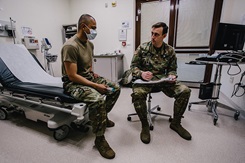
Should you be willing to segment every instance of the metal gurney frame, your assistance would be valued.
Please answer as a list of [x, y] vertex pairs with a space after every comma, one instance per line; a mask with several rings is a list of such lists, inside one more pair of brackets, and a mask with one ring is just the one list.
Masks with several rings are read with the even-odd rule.
[[17, 111], [18, 112], [20, 111], [24, 113], [27, 119], [30, 119], [34, 121], [42, 121], [47, 122], [48, 128], [55, 132], [53, 134], [54, 139], [58, 140], [62, 140], [68, 136], [71, 127], [77, 129], [79, 129], [85, 132], [88, 131], [88, 127], [85, 125], [88, 123], [87, 112], [86, 113], [87, 108], [85, 103], [82, 103], [69, 96], [64, 93], [63, 88], [58, 86], [46, 85], [38, 83], [24, 82], [18, 79], [10, 70], [2, 59], [0, 58], [0, 116], [0, 120], [7, 119], [9, 113]]

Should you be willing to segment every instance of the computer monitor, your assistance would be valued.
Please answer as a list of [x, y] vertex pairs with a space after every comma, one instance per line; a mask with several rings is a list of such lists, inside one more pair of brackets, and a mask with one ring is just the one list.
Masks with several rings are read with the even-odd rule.
[[245, 25], [235, 24], [223, 23], [219, 23], [216, 30], [216, 34], [213, 50], [231, 50], [235, 51], [239, 50], [243, 50], [245, 39]]

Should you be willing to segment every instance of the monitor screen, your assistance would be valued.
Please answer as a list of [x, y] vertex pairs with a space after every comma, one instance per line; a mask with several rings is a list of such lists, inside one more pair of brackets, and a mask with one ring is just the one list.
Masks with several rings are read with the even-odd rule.
[[232, 50], [236, 51], [239, 50], [243, 50], [245, 39], [245, 25], [235, 24], [223, 23], [219, 23], [217, 26], [216, 31], [216, 35], [214, 44], [213, 49], [216, 50]]

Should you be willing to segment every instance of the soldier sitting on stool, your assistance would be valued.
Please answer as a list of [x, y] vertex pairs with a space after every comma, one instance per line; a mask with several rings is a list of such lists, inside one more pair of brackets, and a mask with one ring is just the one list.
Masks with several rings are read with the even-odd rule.
[[181, 119], [186, 109], [189, 99], [191, 91], [187, 86], [181, 84], [176, 80], [177, 76], [176, 70], [177, 68], [177, 60], [175, 52], [173, 48], [162, 40], [167, 36], [168, 27], [164, 22], [160, 22], [153, 25], [151, 31], [151, 41], [141, 44], [136, 50], [133, 57], [130, 68], [132, 72], [133, 77], [137, 79], [141, 79], [147, 81], [160, 79], [164, 77], [172, 79], [165, 82], [150, 85], [134, 84], [132, 85], [133, 93], [131, 94], [133, 103], [136, 111], [141, 121], [142, 125], [142, 130], [140, 136], [142, 142], [146, 144], [150, 143], [150, 135], [149, 126], [147, 118], [147, 109], [146, 102], [147, 94], [151, 92], [153, 89], [156, 90], [161, 91], [167, 95], [168, 97], [175, 98], [174, 107], [174, 111], [173, 120], [171, 121], [170, 128], [177, 132], [181, 137], [187, 140], [191, 140], [191, 134], [185, 129], [181, 125]]

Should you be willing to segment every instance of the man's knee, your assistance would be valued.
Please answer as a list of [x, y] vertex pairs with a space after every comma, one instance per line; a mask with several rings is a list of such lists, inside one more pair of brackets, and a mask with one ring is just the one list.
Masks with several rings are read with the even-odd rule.
[[132, 103], [144, 101], [146, 101], [146, 94], [144, 93], [139, 92], [135, 92], [131, 94], [132, 99]]
[[121, 90], [120, 86], [117, 86], [117, 84], [114, 88], [114, 94], [115, 94], [119, 96], [121, 91]]
[[191, 91], [191, 89], [189, 87], [185, 86], [182, 92], [183, 95], [187, 97], [190, 97]]
[[99, 98], [101, 99], [98, 99], [95, 101], [89, 104], [88, 105], [89, 108], [96, 109], [103, 109], [105, 104], [105, 100], [103, 98]]
[[120, 91], [121, 89], [121, 88], [117, 83], [116, 85], [115, 83], [114, 88], [116, 91]]

